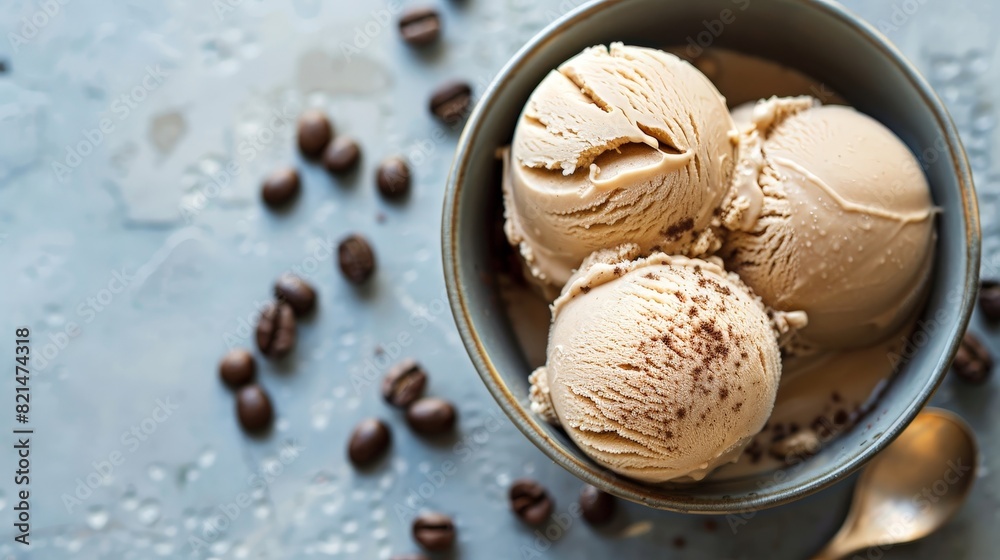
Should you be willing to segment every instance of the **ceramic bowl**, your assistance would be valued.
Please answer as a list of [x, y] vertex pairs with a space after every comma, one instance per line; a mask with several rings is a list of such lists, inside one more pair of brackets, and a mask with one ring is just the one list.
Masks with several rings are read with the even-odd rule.
[[[584, 481], [617, 496], [657, 508], [694, 513], [728, 513], [754, 510], [790, 502], [843, 480], [890, 443], [921, 410], [947, 372], [971, 314], [978, 283], [980, 240], [977, 206], [970, 170], [957, 132], [941, 101], [910, 63], [876, 29], [837, 4], [823, 0], [610, 0], [585, 4], [545, 28], [509, 61], [480, 99], [463, 132], [447, 186], [443, 223], [443, 254], [447, 287], [456, 322], [469, 354], [485, 385], [516, 426], [545, 454]], [[650, 486], [619, 476], [594, 463], [559, 429], [542, 422], [527, 409], [530, 367], [513, 333], [507, 311], [498, 298], [496, 282], [496, 237], [501, 199], [496, 149], [510, 143], [517, 117], [530, 93], [548, 72], [586, 47], [616, 41], [646, 46], [721, 47], [771, 60], [801, 71], [840, 94], [849, 104], [881, 121], [905, 141], [925, 167], [936, 204], [943, 209], [938, 222], [939, 241], [931, 291], [908, 363], [897, 372], [874, 413], [809, 459], [787, 469], [738, 479], [685, 485]]]

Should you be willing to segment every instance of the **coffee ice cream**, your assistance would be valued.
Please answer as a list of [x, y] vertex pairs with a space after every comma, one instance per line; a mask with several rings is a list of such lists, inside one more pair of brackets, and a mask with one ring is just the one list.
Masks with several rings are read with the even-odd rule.
[[509, 241], [519, 249], [532, 278], [557, 292], [589, 253], [628, 242], [638, 244], [643, 250], [697, 256], [717, 250], [721, 244], [719, 220], [715, 212], [732, 197], [729, 190], [736, 161], [738, 134], [722, 96], [706, 77], [688, 63], [663, 51], [617, 44], [589, 48], [548, 75], [531, 95], [517, 124], [505, 169], [505, 228]]
[[652, 483], [680, 479], [699, 480], [716, 467], [738, 458], [744, 446], [761, 430], [770, 415], [781, 373], [781, 361], [775, 327], [765, 308], [735, 274], [725, 272], [718, 259], [702, 260], [656, 253], [639, 259], [640, 247], [631, 244], [620, 249], [599, 252], [588, 258], [554, 303], [547, 364], [533, 374], [532, 408], [561, 425], [577, 445], [598, 463], [622, 475]]
[[760, 216], [750, 231], [731, 233], [722, 252], [728, 268], [737, 273], [768, 305], [777, 310], [804, 310], [810, 324], [797, 333], [797, 350], [856, 348], [881, 342], [913, 317], [926, 292], [935, 248], [934, 209], [928, 185], [917, 159], [891, 131], [867, 115], [845, 106], [817, 106], [808, 98], [762, 100], [753, 110], [751, 126], [744, 133], [744, 144], [755, 141], [760, 148], [758, 182], [765, 196]]

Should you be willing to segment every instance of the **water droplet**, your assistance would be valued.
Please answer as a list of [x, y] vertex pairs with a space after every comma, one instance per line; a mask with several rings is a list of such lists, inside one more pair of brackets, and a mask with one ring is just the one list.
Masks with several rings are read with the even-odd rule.
[[88, 526], [95, 531], [100, 531], [106, 526], [109, 520], [109, 514], [102, 506], [92, 506], [87, 510], [86, 521]]
[[139, 501], [136, 495], [136, 490], [132, 485], [126, 488], [121, 500], [121, 507], [127, 511], [132, 511], [138, 508], [139, 504]]
[[206, 469], [212, 466], [216, 459], [216, 453], [210, 448], [206, 447], [199, 456], [198, 460], [198, 464], [202, 469]]
[[225, 540], [220, 540], [210, 545], [210, 550], [214, 555], [222, 556], [226, 554], [231, 546], [229, 542]]
[[966, 67], [974, 74], [980, 74], [986, 72], [990, 66], [990, 60], [986, 53], [978, 49], [974, 49], [966, 53], [965, 59]]
[[326, 515], [332, 515], [336, 513], [341, 507], [344, 501], [342, 496], [336, 493], [331, 499], [324, 502], [321, 508], [322, 513]]
[[386, 516], [386, 510], [380, 507], [378, 507], [372, 510], [371, 517], [372, 521], [378, 522], [383, 520]]
[[157, 482], [161, 481], [165, 478], [166, 474], [166, 470], [162, 464], [158, 463], [153, 463], [147, 466], [147, 474], [150, 480]]
[[317, 548], [319, 552], [332, 556], [340, 554], [343, 544], [342, 540], [339, 534], [332, 530], [328, 530], [320, 536]]
[[153, 499], [146, 499], [140, 505], [137, 512], [137, 517], [140, 523], [149, 526], [155, 524], [160, 518], [161, 511], [159, 503]]
[[75, 537], [68, 539], [65, 543], [65, 548], [67, 552], [74, 553], [79, 552], [83, 545], [83, 540]]
[[166, 541], [161, 541], [154, 545], [153, 549], [155, 553], [159, 555], [164, 557], [171, 556], [174, 552], [174, 546], [172, 542]]
[[254, 510], [254, 515], [259, 519], [265, 519], [269, 517], [271, 513], [271, 509], [269, 505], [265, 504], [259, 504]]
[[193, 531], [197, 526], [197, 515], [195, 511], [190, 508], [186, 508], [182, 513], [183, 520], [183, 524], [186, 530]]
[[344, 534], [352, 534], [358, 531], [358, 523], [354, 519], [343, 524], [342, 529]]
[[358, 542], [354, 540], [345, 541], [344, 550], [348, 555], [354, 556], [360, 548], [360, 546]]
[[388, 490], [393, 484], [395, 480], [394, 476], [391, 472], [382, 476], [379, 482], [379, 488], [383, 490]]

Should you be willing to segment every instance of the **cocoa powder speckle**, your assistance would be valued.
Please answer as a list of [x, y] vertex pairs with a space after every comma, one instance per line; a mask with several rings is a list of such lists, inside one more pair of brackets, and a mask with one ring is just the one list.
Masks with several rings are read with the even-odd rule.
[[670, 226], [661, 232], [662, 234], [671, 240], [677, 240], [685, 233], [692, 230], [694, 227], [694, 220], [691, 218], [687, 218]]

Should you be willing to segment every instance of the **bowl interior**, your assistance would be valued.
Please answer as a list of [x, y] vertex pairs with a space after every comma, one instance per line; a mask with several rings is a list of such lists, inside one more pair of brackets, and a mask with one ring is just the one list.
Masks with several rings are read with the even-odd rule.
[[[481, 99], [464, 132], [449, 183], [445, 204], [443, 240], [446, 278], [458, 326], [475, 365], [495, 398], [527, 436], [555, 461], [588, 482], [624, 498], [673, 511], [713, 513], [752, 510], [776, 505], [807, 495], [846, 477], [891, 441], [920, 410], [946, 372], [971, 313], [979, 267], [979, 225], [970, 173], [953, 124], [927, 85], [878, 34], [839, 7], [821, 0], [674, 0], [613, 0], [584, 6], [543, 31], [512, 60]], [[912, 342], [907, 363], [902, 366], [874, 411], [854, 429], [829, 443], [817, 456], [787, 469], [744, 479], [706, 482], [689, 486], [650, 487], [618, 476], [594, 464], [559, 430], [537, 420], [526, 408], [530, 368], [515, 338], [493, 282], [495, 236], [500, 201], [499, 172], [494, 150], [509, 143], [523, 103], [547, 72], [586, 47], [615, 41], [655, 47], [680, 46], [693, 56], [706, 47], [721, 47], [772, 60], [803, 72], [892, 129], [908, 144], [925, 168], [936, 202], [943, 210], [938, 222], [938, 251], [931, 295]]]

